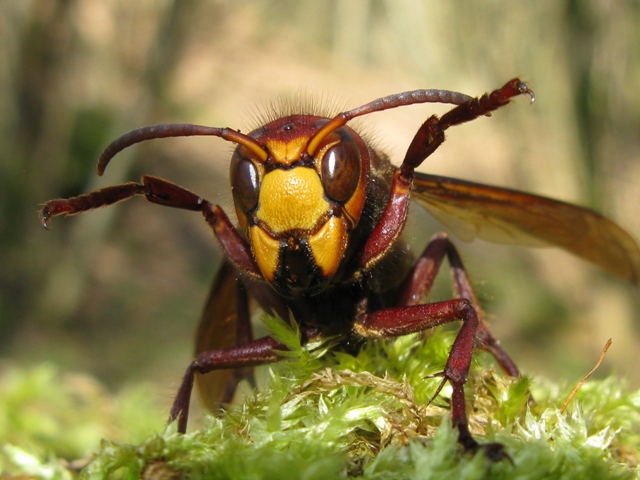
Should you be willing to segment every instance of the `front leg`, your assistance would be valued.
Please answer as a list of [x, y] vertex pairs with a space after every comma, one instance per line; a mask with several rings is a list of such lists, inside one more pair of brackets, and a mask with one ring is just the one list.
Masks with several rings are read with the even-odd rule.
[[164, 179], [153, 176], [143, 176], [140, 183], [132, 182], [111, 186], [69, 198], [51, 200], [45, 203], [39, 214], [43, 226], [47, 228], [51, 218], [61, 215], [69, 216], [112, 205], [132, 198], [136, 196], [144, 196], [149, 202], [167, 206], [194, 211], [204, 211], [210, 203], [186, 189]]
[[214, 233], [231, 262], [243, 273], [254, 279], [262, 279], [261, 275], [247, 242], [235, 228], [229, 218], [222, 209], [203, 198], [178, 185], [158, 177], [145, 175], [139, 184], [132, 182], [108, 187], [66, 199], [57, 199], [48, 201], [40, 211], [40, 218], [43, 225], [46, 229], [51, 218], [60, 215], [74, 215], [127, 200], [136, 196], [143, 196], [149, 202], [169, 207], [201, 212]]
[[[355, 259], [360, 269], [364, 271], [370, 268], [384, 256], [399, 236], [405, 224], [408, 211], [410, 193], [414, 180], [414, 170], [444, 142], [446, 129], [486, 115], [508, 104], [511, 98], [524, 94], [528, 94], [533, 102], [534, 94], [525, 83], [516, 78], [508, 82], [501, 88], [477, 98], [467, 97], [454, 108], [440, 117], [433, 115], [421, 126], [412, 141], [401, 165], [394, 173], [390, 194], [383, 212], [369, 237]], [[322, 128], [328, 128], [330, 121]], [[320, 135], [316, 135], [315, 142]]]
[[501, 444], [495, 443], [479, 445], [469, 431], [464, 394], [464, 385], [467, 380], [472, 358], [478, 322], [478, 315], [469, 300], [460, 298], [441, 302], [385, 309], [360, 315], [354, 324], [355, 332], [364, 337], [394, 337], [422, 331], [457, 320], [462, 320], [463, 324], [454, 342], [442, 376], [444, 377], [443, 384], [447, 381], [452, 385], [451, 414], [452, 426], [458, 430], [458, 441], [467, 452], [474, 452], [480, 449], [484, 449], [491, 460], [498, 461], [508, 457]]

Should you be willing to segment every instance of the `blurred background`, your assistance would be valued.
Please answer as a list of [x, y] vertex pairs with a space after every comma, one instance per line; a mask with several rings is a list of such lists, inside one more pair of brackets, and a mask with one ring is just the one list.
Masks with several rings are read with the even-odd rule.
[[[51, 231], [44, 231], [37, 217], [38, 206], [49, 199], [74, 195], [108, 185], [137, 180], [142, 173], [163, 176], [229, 209], [228, 162], [233, 145], [216, 138], [156, 140], [125, 151], [112, 162], [102, 179], [95, 174], [96, 157], [110, 140], [136, 127], [167, 122], [186, 122], [250, 130], [278, 98], [310, 96], [337, 109], [354, 107], [388, 94], [420, 88], [444, 88], [479, 96], [518, 75], [529, 81], [537, 96], [533, 106], [523, 97], [495, 115], [451, 130], [444, 146], [422, 166], [425, 171], [529, 191], [588, 206], [608, 215], [640, 240], [640, 94], [640, 3], [632, 1], [455, 2], [406, 0], [282, 0], [269, 2], [227, 1], [21, 0], [0, 2], [0, 349], [2, 363], [27, 366], [51, 361], [62, 369], [91, 373], [114, 390], [136, 381], [157, 381], [168, 403], [191, 357], [193, 334], [221, 253], [201, 215], [150, 205], [140, 199], [69, 219], [54, 218]], [[561, 251], [458, 242], [496, 334], [524, 372], [572, 385], [592, 367], [608, 337], [614, 342], [598, 375], [619, 374], [640, 387], [638, 290]], [[439, 106], [413, 106], [371, 115], [360, 122], [397, 164], [418, 126], [431, 114], [447, 110]], [[411, 233], [423, 243], [442, 227], [421, 215]], [[447, 299], [447, 277], [430, 299]]]

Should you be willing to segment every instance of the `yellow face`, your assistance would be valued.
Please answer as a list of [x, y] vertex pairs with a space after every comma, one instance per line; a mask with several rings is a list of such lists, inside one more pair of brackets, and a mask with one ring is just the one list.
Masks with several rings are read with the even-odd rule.
[[342, 128], [328, 136], [313, 157], [306, 154], [306, 148], [310, 137], [317, 128], [318, 117], [296, 116], [278, 120], [261, 129], [262, 136], [256, 138], [270, 154], [266, 161], [260, 161], [241, 148], [237, 150], [232, 161], [231, 172], [235, 204], [241, 228], [248, 237], [255, 260], [265, 280], [284, 296], [312, 295], [324, 290], [345, 263], [348, 251], [350, 233], [357, 225], [365, 203], [365, 186], [368, 179], [368, 156], [349, 129]]

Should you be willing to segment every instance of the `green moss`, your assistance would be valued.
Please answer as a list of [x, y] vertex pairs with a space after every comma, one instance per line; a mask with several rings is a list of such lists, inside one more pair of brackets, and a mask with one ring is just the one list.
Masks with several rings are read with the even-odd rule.
[[[98, 446], [103, 437], [130, 442], [140, 442], [153, 432], [162, 413], [155, 403], [157, 392], [150, 384], [141, 384], [123, 389], [117, 397], [110, 394], [93, 378], [80, 374], [61, 373], [52, 364], [45, 364], [34, 368], [26, 369], [6, 367], [2, 369], [0, 379], [0, 468], [3, 473], [29, 475], [35, 478], [70, 478], [76, 466], [65, 460], [86, 459]], [[80, 460], [78, 466], [87, 462]]]
[[[207, 417], [206, 426], [185, 435], [177, 434], [174, 426], [138, 441], [123, 441], [103, 431], [106, 440], [80, 475], [84, 478], [176, 478], [263, 479], [278, 478], [325, 479], [353, 477], [371, 479], [489, 478], [504, 479], [575, 478], [636, 479], [640, 442], [640, 392], [630, 392], [616, 379], [586, 382], [563, 414], [559, 410], [569, 392], [526, 378], [509, 379], [495, 373], [489, 356], [481, 352], [476, 355], [467, 387], [471, 428], [480, 442], [497, 441], [504, 443], [513, 462], [492, 463], [482, 454], [472, 456], [461, 451], [448, 421], [448, 385], [431, 404], [427, 404], [442, 379], [427, 377], [442, 370], [455, 333], [440, 330], [425, 340], [414, 335], [389, 341], [370, 342], [356, 357], [343, 353], [326, 353], [331, 341], [300, 347], [298, 332], [283, 322], [270, 319], [267, 324], [276, 337], [291, 349], [288, 360], [271, 366], [269, 386], [218, 417]], [[70, 421], [68, 410], [78, 408], [70, 403], [72, 395], [60, 388], [53, 392], [56, 406], [39, 414], [25, 408], [23, 399], [4, 393], [3, 402], [5, 424], [10, 413], [22, 418], [21, 425], [48, 424], [46, 436], [37, 428], [28, 427], [16, 438], [4, 427], [3, 471], [22, 474], [24, 467], [9, 450], [13, 448], [32, 455], [32, 461], [44, 468], [53, 464], [60, 477], [41, 475], [37, 478], [63, 478], [71, 473], [53, 458], [69, 458], [97, 445], [97, 437], [83, 434], [83, 428], [97, 432], [99, 399], [86, 397], [86, 414]], [[144, 422], [134, 418], [149, 418], [149, 405], [139, 400], [128, 403], [127, 420], [139, 433]], [[537, 403], [528, 405], [529, 391], [533, 393]], [[24, 378], [39, 374], [23, 372]]]

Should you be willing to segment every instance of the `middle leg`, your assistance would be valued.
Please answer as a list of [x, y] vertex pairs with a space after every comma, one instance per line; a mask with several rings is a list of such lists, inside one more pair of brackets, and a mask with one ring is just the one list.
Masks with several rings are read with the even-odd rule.
[[458, 432], [458, 441], [466, 451], [471, 453], [483, 448], [492, 460], [498, 461], [508, 457], [501, 444], [493, 443], [481, 445], [474, 439], [469, 430], [464, 393], [464, 385], [467, 380], [472, 358], [478, 322], [478, 316], [470, 301], [464, 298], [460, 298], [441, 302], [390, 308], [360, 315], [354, 324], [354, 331], [364, 337], [394, 337], [422, 331], [461, 319], [463, 324], [455, 339], [442, 375], [444, 377], [443, 384], [447, 381], [452, 385], [451, 412], [451, 423]]
[[513, 361], [490, 330], [479, 302], [470, 281], [458, 251], [446, 234], [440, 233], [433, 237], [407, 276], [400, 290], [397, 306], [407, 306], [414, 305], [424, 302], [432, 287], [441, 265], [443, 259], [446, 255], [450, 265], [453, 282], [454, 297], [459, 298], [465, 298], [471, 303], [478, 316], [478, 326], [476, 332], [476, 344], [479, 348], [489, 351], [494, 357], [503, 371], [508, 375], [514, 377], [519, 376], [519, 370]]

